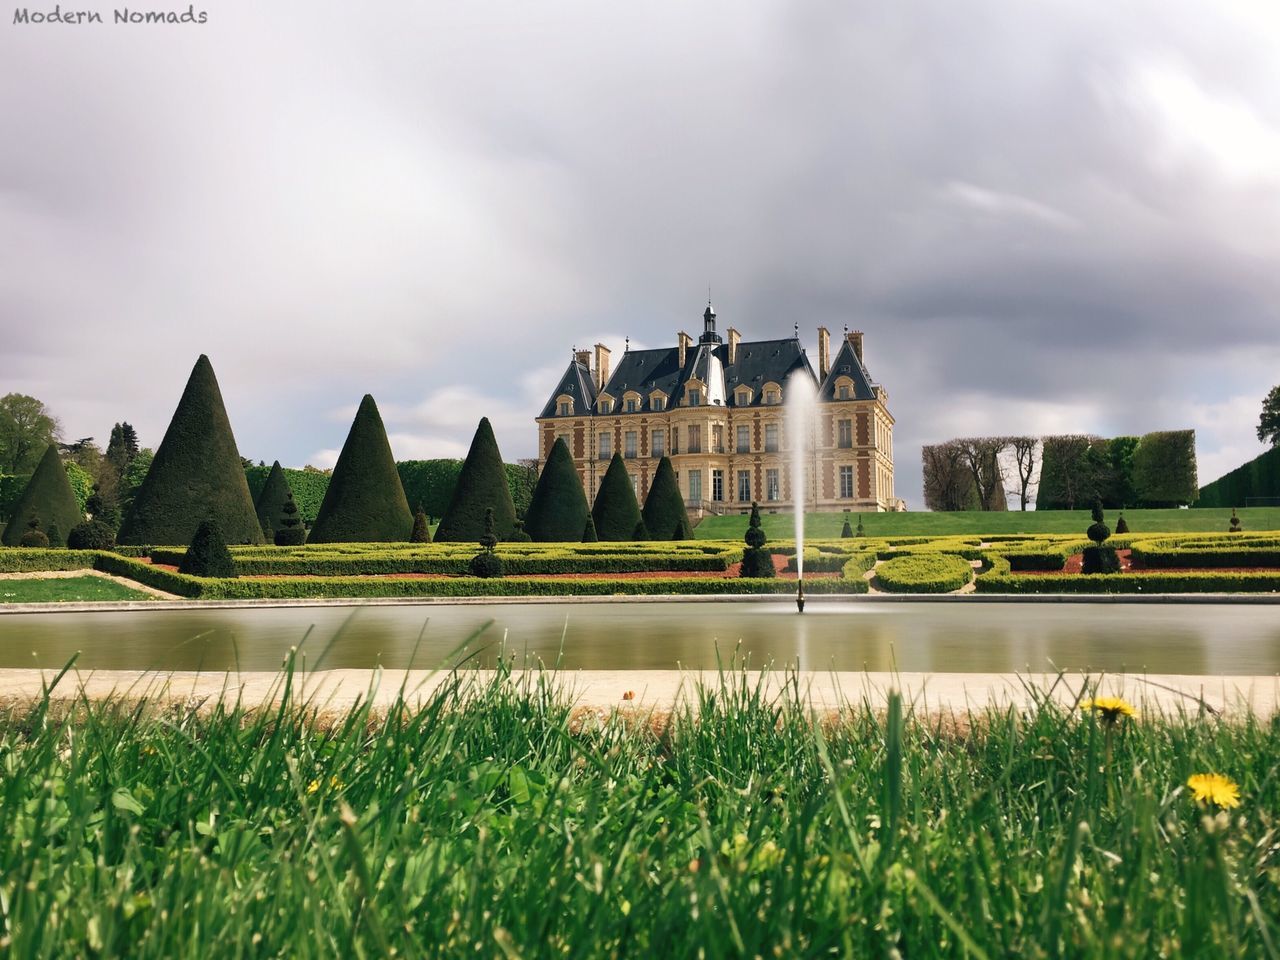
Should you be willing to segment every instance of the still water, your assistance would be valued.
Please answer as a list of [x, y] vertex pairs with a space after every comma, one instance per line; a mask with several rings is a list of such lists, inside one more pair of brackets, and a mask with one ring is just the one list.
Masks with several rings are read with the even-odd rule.
[[1263, 605], [1184, 605], [811, 602], [805, 615], [797, 616], [793, 602], [553, 603], [161, 610], [0, 616], [0, 667], [59, 667], [78, 652], [80, 669], [275, 670], [293, 645], [300, 645], [308, 668], [435, 667], [470, 656], [477, 663], [489, 665], [502, 653], [571, 669], [636, 669], [713, 668], [736, 653], [753, 667], [795, 665], [807, 670], [982, 672], [1092, 670], [1188, 674], [1280, 674], [1280, 607]]

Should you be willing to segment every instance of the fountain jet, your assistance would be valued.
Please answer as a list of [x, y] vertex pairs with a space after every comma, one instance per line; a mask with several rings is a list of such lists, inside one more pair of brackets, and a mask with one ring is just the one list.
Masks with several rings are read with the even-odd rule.
[[807, 461], [809, 456], [816, 400], [816, 392], [809, 375], [802, 371], [797, 371], [788, 379], [786, 396], [787, 422], [791, 451], [791, 490], [795, 514], [795, 539], [798, 589], [796, 599], [798, 612], [803, 613], [805, 603], [803, 589], [804, 557], [804, 532]]
[[796, 601], [798, 613], [803, 614], [805, 605], [805, 600], [802, 580], [798, 580], [798, 589]]

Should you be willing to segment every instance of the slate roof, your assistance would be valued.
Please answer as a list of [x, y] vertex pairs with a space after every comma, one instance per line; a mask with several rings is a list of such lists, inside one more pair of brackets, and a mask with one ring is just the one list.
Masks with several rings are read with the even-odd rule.
[[831, 363], [831, 367], [827, 376], [819, 388], [818, 395], [819, 402], [827, 402], [835, 400], [836, 382], [841, 376], [847, 376], [853, 381], [854, 395], [852, 399], [861, 400], [874, 399], [874, 383], [862, 362], [858, 358], [847, 338], [840, 340], [841, 345]]
[[571, 362], [552, 393], [541, 413], [539, 418], [547, 418], [557, 416], [556, 399], [563, 394], [573, 398], [575, 403], [573, 416], [580, 417], [594, 412], [597, 394], [593, 378], [588, 368], [575, 359]]

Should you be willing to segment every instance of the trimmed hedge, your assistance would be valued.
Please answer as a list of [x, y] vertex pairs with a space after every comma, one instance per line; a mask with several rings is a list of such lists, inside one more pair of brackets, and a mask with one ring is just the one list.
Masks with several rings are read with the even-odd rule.
[[643, 519], [627, 469], [621, 454], [615, 452], [603, 478], [591, 511], [597, 536], [602, 541], [632, 541], [638, 539], [637, 532], [643, 529]]
[[670, 459], [663, 455], [653, 478], [642, 511], [642, 517], [649, 536], [656, 540], [690, 540], [693, 535], [686, 508]]
[[921, 553], [892, 558], [877, 567], [875, 577], [879, 588], [887, 592], [900, 593], [948, 593], [958, 590], [970, 582], [973, 569], [966, 560], [954, 554], [940, 553]]
[[0, 549], [0, 573], [22, 573], [68, 571], [93, 568], [97, 552], [90, 550], [71, 550], [52, 548], [16, 548]]
[[459, 475], [452, 498], [435, 532], [436, 542], [478, 542], [485, 534], [486, 510], [493, 509], [494, 531], [499, 540], [507, 540], [515, 528], [516, 515], [507, 472], [488, 418], [481, 418]]
[[56, 526], [59, 542], [51, 542], [51, 547], [65, 546], [65, 534], [84, 521], [84, 516], [58, 453], [57, 446], [50, 443], [13, 508], [13, 514], [0, 539], [5, 546], [18, 546], [30, 520], [34, 517], [40, 520], [40, 529], [47, 534]]
[[1271, 567], [1280, 568], [1280, 542], [1274, 538], [1240, 539], [1219, 541], [1211, 540], [1198, 542], [1179, 539], [1152, 540], [1136, 543], [1131, 547], [1131, 558], [1149, 568], [1192, 567]]
[[263, 543], [263, 537], [218, 383], [208, 357], [202, 354], [195, 364], [169, 426], [118, 533], [117, 542], [127, 544], [164, 543], [189, 544], [199, 524], [206, 519], [216, 520], [229, 543]]
[[[284, 477], [291, 491], [303, 522], [308, 525], [313, 524], [323, 501], [332, 474], [314, 468], [308, 469], [283, 468]], [[257, 502], [264, 484], [272, 468], [261, 466], [245, 467], [246, 476], [252, 497]]]
[[365, 394], [361, 402], [336, 464], [318, 515], [307, 538], [312, 542], [407, 542], [413, 525], [413, 517], [398, 474], [382, 420], [372, 395]]
[[1248, 498], [1280, 498], [1280, 446], [1276, 446], [1200, 489], [1196, 507], [1244, 508]]
[[583, 486], [567, 444], [562, 437], [556, 439], [535, 488], [525, 519], [524, 529], [534, 542], [580, 542], [590, 512]]

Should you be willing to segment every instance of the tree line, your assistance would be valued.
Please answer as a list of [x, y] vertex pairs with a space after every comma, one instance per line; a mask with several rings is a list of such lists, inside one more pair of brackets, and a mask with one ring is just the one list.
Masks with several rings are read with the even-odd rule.
[[958, 438], [921, 448], [925, 507], [935, 511], [1006, 510], [1011, 499], [1024, 511], [1034, 502], [1037, 510], [1085, 508], [1100, 500], [1107, 508], [1184, 506], [1194, 502], [1198, 496], [1194, 430], [1180, 430], [1110, 438], [1081, 434], [1043, 436], [1018, 435]]

